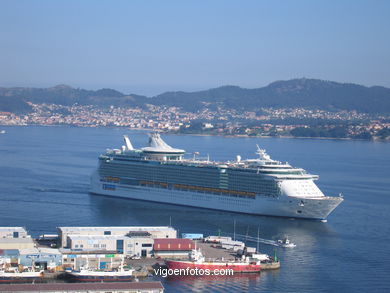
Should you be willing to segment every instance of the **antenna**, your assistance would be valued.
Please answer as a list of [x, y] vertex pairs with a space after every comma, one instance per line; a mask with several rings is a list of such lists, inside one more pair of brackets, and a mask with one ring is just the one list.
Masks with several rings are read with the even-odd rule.
[[257, 252], [259, 252], [259, 234], [260, 226], [258, 226], [257, 239]]
[[233, 239], [235, 242], [235, 232], [236, 224], [236, 220], [234, 220], [234, 228]]
[[255, 153], [255, 154], [259, 154], [261, 151], [261, 149], [258, 144], [256, 144], [257, 150]]
[[172, 222], [171, 215], [169, 218], [169, 226], [172, 227], [172, 224], [171, 226]]

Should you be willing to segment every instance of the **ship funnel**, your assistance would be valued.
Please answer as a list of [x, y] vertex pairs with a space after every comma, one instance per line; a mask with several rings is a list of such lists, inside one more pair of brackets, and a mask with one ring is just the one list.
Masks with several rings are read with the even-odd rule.
[[122, 136], [124, 137], [124, 139], [126, 146], [127, 150], [134, 150], [134, 149], [130, 141], [130, 140], [127, 135]]
[[173, 148], [170, 146], [163, 140], [162, 139], [158, 133], [150, 133], [149, 136], [149, 146], [155, 148], [167, 149], [168, 150]]

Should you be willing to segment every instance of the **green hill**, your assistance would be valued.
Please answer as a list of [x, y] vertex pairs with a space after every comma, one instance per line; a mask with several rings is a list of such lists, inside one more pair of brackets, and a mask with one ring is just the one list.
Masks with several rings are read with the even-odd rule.
[[253, 89], [246, 89], [234, 86], [225, 86], [213, 89], [202, 91], [189, 93], [183, 92], [168, 92], [153, 98], [155, 104], [180, 106], [188, 110], [196, 110], [209, 103], [218, 103], [226, 107], [246, 110], [263, 107], [285, 108], [288, 107], [300, 107], [329, 110], [356, 110], [360, 112], [373, 113], [390, 113], [390, 89], [378, 86], [368, 87], [354, 84], [342, 83], [312, 79], [294, 79], [292, 80], [275, 82], [265, 87]]
[[302, 78], [283, 81], [276, 81], [264, 87], [252, 89], [247, 89], [236, 86], [224, 86], [208, 90], [193, 92], [167, 92], [150, 98], [140, 95], [133, 94], [127, 95], [112, 89], [90, 90], [78, 89], [64, 85], [60, 85], [50, 88], [0, 88], [0, 111], [23, 112], [28, 112], [31, 107], [25, 102], [58, 104], [65, 105], [92, 105], [104, 107], [111, 105], [125, 107], [144, 107], [147, 103], [158, 105], [178, 106], [188, 111], [196, 111], [206, 107], [213, 109], [218, 105], [228, 108], [243, 110], [253, 110], [263, 107], [286, 108], [299, 107], [328, 110], [355, 110], [366, 113], [390, 113], [390, 89], [378, 86], [369, 87], [348, 83], [340, 83], [315, 79]]

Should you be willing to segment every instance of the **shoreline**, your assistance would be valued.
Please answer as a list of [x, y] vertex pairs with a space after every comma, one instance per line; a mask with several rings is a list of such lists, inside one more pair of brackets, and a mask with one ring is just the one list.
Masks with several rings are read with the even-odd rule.
[[212, 136], [219, 137], [240, 138], [262, 138], [271, 139], [275, 138], [288, 139], [308, 139], [329, 140], [337, 140], [358, 141], [379, 142], [389, 142], [390, 140], [390, 139], [377, 139], [379, 138], [369, 139], [350, 138], [348, 137], [344, 138], [330, 137], [311, 137], [279, 136], [259, 136], [239, 135], [235, 135], [213, 134], [199, 134], [193, 133], [189, 134], [185, 133], [181, 133], [161, 132], [168, 135], [174, 135], [183, 136], [187, 135], [196, 136]]
[[108, 126], [74, 125], [56, 125], [34, 124], [28, 125], [0, 125], [0, 127], [48, 127], [58, 127], [81, 128], [112, 128], [125, 129], [133, 131], [138, 131], [159, 132], [168, 135], [187, 136], [185, 135], [196, 136], [213, 136], [217, 137], [240, 138], [268, 138], [297, 139], [307, 139], [330, 140], [339, 140], [356, 141], [379, 142], [390, 142], [390, 138], [388, 139], [372, 138], [374, 139], [364, 139], [345, 137], [340, 138], [334, 137], [311, 137], [289, 136], [253, 136], [241, 134], [231, 135], [233, 134], [216, 134], [194, 133], [179, 133], [149, 128], [129, 128], [126, 126]]

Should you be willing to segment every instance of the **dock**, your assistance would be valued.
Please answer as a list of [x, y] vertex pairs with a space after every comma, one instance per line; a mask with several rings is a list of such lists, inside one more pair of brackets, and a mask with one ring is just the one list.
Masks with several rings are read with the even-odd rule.
[[165, 259], [188, 260], [194, 249], [200, 250], [206, 261], [227, 262], [237, 262], [245, 258], [248, 263], [257, 263], [262, 270], [275, 270], [280, 268], [280, 262], [265, 254], [257, 253], [255, 247], [246, 247], [244, 241], [236, 241], [230, 237], [210, 236], [203, 238], [203, 234], [185, 234], [186, 238], [179, 238], [175, 229], [169, 226], [157, 226], [145, 227], [141, 226], [117, 227], [58, 227], [58, 234], [44, 234], [35, 239], [22, 227], [0, 227], [0, 269], [10, 273], [16, 273], [10, 278], [18, 278], [20, 272], [28, 272], [41, 273], [28, 278], [36, 278], [38, 282], [53, 282], [53, 280], [66, 280], [69, 272], [76, 271], [86, 268], [95, 271], [115, 272], [119, 270], [130, 269], [134, 270], [133, 275], [136, 279], [142, 279], [152, 276], [157, 268], [165, 266]]

